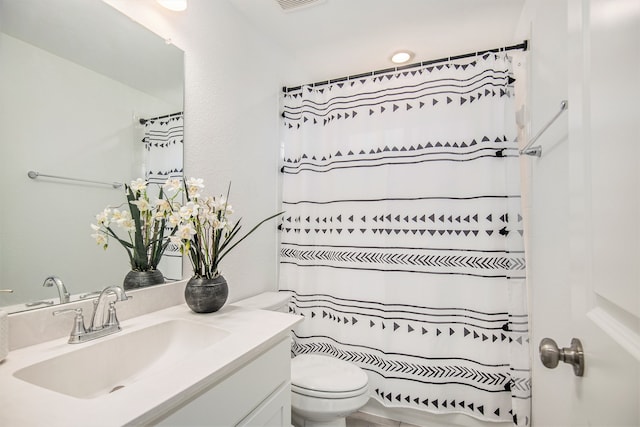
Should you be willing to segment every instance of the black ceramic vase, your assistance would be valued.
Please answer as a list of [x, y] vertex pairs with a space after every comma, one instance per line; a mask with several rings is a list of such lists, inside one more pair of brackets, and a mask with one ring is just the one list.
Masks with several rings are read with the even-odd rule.
[[221, 275], [211, 279], [200, 277], [192, 277], [187, 283], [185, 290], [185, 300], [188, 306], [196, 313], [210, 313], [218, 311], [226, 302], [228, 295], [228, 287], [226, 279]]
[[123, 286], [124, 290], [128, 290], [146, 287], [149, 286], [164, 283], [164, 276], [159, 270], [155, 269], [154, 270], [140, 271], [135, 270], [131, 270], [125, 277], [123, 282]]

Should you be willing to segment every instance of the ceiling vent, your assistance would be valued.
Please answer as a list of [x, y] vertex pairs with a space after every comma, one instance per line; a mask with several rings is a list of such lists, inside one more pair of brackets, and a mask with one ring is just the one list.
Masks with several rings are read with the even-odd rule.
[[322, 3], [327, 0], [276, 0], [276, 1], [282, 9], [282, 10], [286, 12], [290, 12], [298, 10], [316, 5]]

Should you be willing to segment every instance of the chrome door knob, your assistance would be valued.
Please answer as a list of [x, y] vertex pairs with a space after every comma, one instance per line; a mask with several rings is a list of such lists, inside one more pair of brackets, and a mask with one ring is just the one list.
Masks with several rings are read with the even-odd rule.
[[574, 374], [577, 376], [583, 376], [584, 372], [584, 353], [582, 345], [579, 339], [573, 338], [571, 342], [571, 347], [560, 349], [552, 338], [545, 338], [541, 340], [539, 347], [540, 358], [544, 366], [551, 369], [557, 367], [560, 361], [573, 365]]

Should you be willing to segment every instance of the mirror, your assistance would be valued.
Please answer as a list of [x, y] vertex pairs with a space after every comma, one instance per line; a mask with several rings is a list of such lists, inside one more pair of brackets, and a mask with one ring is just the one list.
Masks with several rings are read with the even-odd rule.
[[[169, 119], [151, 120], [142, 126], [139, 119], [151, 119], [178, 113], [180, 137], [172, 140], [171, 156], [181, 164], [174, 170], [182, 171], [183, 52], [100, 0], [0, 0], [0, 128], [3, 135], [0, 147], [0, 198], [0, 289], [13, 289], [14, 293], [0, 293], [0, 306], [9, 313], [30, 308], [24, 303], [35, 303], [33, 309], [60, 302], [56, 286], [42, 286], [48, 276], [59, 276], [74, 300], [110, 285], [121, 284], [130, 267], [126, 251], [114, 240], [105, 252], [90, 236], [96, 214], [108, 206], [122, 205], [125, 201], [124, 189], [90, 182], [65, 180], [42, 176], [30, 180], [28, 172], [95, 181], [128, 183], [136, 178], [164, 172], [152, 151], [153, 141], [143, 141], [149, 124]], [[168, 279], [181, 280], [181, 259], [175, 257], [169, 272], [159, 268]]]

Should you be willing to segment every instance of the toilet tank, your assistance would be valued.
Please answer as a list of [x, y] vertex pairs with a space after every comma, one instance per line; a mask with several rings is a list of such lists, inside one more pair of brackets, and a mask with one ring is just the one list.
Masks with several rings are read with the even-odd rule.
[[272, 291], [270, 292], [266, 292], [235, 302], [231, 305], [239, 306], [243, 307], [288, 313], [288, 304], [291, 296], [286, 292], [278, 292]]

